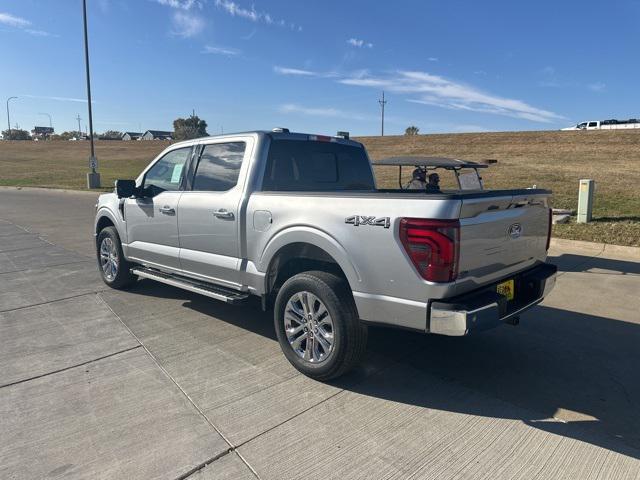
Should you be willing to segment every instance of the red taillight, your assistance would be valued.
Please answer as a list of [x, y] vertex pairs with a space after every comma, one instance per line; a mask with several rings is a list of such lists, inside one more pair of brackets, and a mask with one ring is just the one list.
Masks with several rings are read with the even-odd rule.
[[331, 142], [335, 140], [333, 138], [329, 136], [319, 135], [310, 135], [309, 138], [309, 140], [315, 141], [326, 142]]
[[550, 247], [550, 243], [552, 230], [552, 210], [550, 207], [548, 210], [548, 228], [546, 246], [546, 250], [548, 251]]
[[399, 234], [401, 242], [413, 264], [421, 276], [426, 280], [434, 282], [450, 282], [456, 279], [458, 271], [460, 224], [458, 220], [437, 220], [413, 218], [403, 218], [400, 222], [400, 229]]

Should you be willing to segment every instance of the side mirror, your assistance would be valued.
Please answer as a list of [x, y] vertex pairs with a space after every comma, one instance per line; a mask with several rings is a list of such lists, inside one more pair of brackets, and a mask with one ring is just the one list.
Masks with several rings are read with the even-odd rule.
[[135, 180], [130, 180], [120, 179], [115, 181], [116, 191], [118, 198], [128, 198], [134, 195], [137, 190]]

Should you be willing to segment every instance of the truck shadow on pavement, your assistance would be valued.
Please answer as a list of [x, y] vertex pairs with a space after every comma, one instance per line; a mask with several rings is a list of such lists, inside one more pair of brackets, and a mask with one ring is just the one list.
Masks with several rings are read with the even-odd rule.
[[[335, 386], [364, 395], [426, 408], [466, 414], [519, 420], [535, 428], [583, 441], [632, 457], [640, 459], [640, 385], [638, 381], [640, 369], [640, 325], [540, 305], [524, 315], [519, 327], [503, 326], [491, 331], [460, 338], [431, 336], [382, 327], [370, 328], [367, 358], [357, 371], [333, 382]], [[263, 312], [256, 298], [245, 306], [233, 307], [148, 281], [141, 281], [132, 293], [184, 300], [183, 306], [270, 339], [276, 341], [271, 311]]]
[[[585, 272], [597, 274], [618, 275], [640, 275], [640, 262], [629, 261], [598, 257], [594, 257], [572, 254], [562, 254], [557, 256], [551, 256], [547, 259], [558, 266], [560, 273], [567, 272]], [[590, 271], [594, 269], [598, 271]]]
[[[524, 315], [520, 327], [502, 326], [495, 330], [463, 338], [429, 336], [421, 337], [421, 344], [399, 363], [409, 366], [413, 373], [403, 382], [393, 378], [394, 372], [406, 375], [401, 368], [381, 373], [384, 379], [362, 382], [352, 389], [358, 393], [433, 409], [492, 417], [516, 419], [536, 428], [590, 443], [640, 460], [640, 386], [638, 379], [640, 368], [640, 326], [601, 317], [541, 306]], [[408, 332], [392, 332], [387, 329], [371, 330], [370, 350], [396, 353], [411, 340]], [[452, 398], [437, 391], [440, 387], [449, 390]], [[554, 418], [562, 421], [549, 421]]]

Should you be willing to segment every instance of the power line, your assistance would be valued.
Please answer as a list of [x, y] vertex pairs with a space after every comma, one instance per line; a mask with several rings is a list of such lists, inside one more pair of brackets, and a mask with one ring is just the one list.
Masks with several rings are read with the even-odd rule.
[[387, 102], [385, 99], [385, 94], [383, 90], [382, 94], [382, 98], [378, 100], [379, 105], [380, 103], [381, 109], [381, 136], [384, 136], [384, 118], [385, 106]]

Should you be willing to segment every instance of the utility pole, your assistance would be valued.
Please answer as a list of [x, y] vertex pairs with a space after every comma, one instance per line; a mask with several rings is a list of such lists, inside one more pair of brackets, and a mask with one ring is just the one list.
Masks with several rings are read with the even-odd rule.
[[81, 135], [82, 132], [81, 127], [81, 118], [78, 113], [76, 119], [78, 123], [78, 130], [77, 130], [79, 135]]
[[384, 118], [385, 106], [387, 102], [385, 99], [385, 95], [383, 90], [382, 95], [382, 99], [378, 100], [379, 105], [380, 103], [381, 109], [381, 136], [384, 136]]
[[8, 140], [11, 140], [12, 135], [11, 134], [10, 116], [9, 109], [9, 101], [13, 99], [17, 99], [19, 97], [13, 96], [11, 97], [9, 97], [6, 102], [7, 117], [8, 127]]
[[91, 149], [91, 153], [89, 165], [91, 170], [87, 175], [87, 187], [91, 189], [100, 187], [100, 175], [97, 171], [97, 159], [95, 155], [94, 142], [94, 132], [92, 118], [92, 105], [90, 79], [89, 53], [88, 36], [87, 19], [86, 0], [83, 0], [83, 12], [84, 34], [85, 65], [86, 69], [87, 95], [89, 122], [89, 136]]

